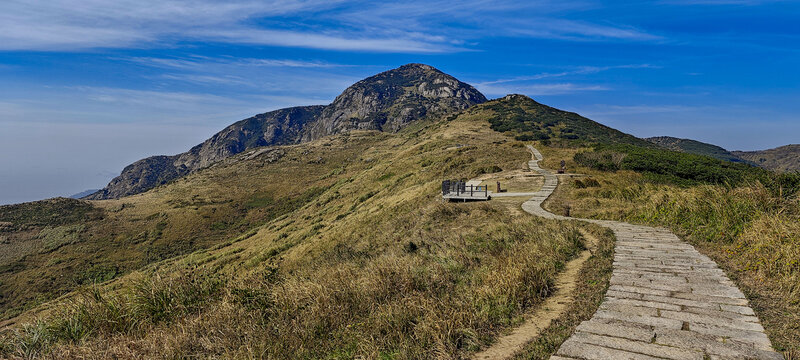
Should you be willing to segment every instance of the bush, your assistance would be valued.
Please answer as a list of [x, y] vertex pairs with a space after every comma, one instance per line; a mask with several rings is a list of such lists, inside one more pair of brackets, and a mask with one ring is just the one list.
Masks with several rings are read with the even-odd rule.
[[600, 183], [596, 180], [592, 178], [587, 178], [582, 180], [578, 179], [574, 181], [574, 187], [579, 188], [600, 187]]
[[574, 156], [574, 160], [578, 163], [593, 169], [604, 171], [616, 171], [620, 169], [622, 161], [626, 158], [626, 154], [612, 151], [596, 151], [592, 152], [582, 152], [578, 153]]
[[[706, 156], [631, 145], [619, 144], [615, 145], [596, 145], [593, 151], [577, 153], [573, 159], [579, 164], [602, 171], [630, 170], [645, 174], [648, 179], [654, 182], [675, 184], [684, 186], [698, 184], [739, 184], [746, 180], [760, 180], [770, 178], [770, 173], [765, 170], [741, 163], [735, 163], [719, 160]], [[787, 178], [778, 182], [785, 184], [795, 184], [800, 183], [797, 179]]]

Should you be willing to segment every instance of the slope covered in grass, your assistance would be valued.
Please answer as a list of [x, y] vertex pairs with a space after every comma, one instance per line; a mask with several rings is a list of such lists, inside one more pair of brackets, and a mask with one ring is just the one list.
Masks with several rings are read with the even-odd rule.
[[800, 145], [792, 144], [771, 149], [756, 151], [734, 151], [733, 154], [767, 169], [782, 172], [796, 172], [800, 171]]
[[768, 181], [774, 177], [768, 171], [743, 163], [735, 163], [717, 159], [707, 156], [625, 144], [596, 144], [591, 151], [585, 151], [575, 154], [574, 159], [579, 164], [598, 170], [612, 171], [623, 170], [632, 170], [643, 174], [652, 181], [682, 185], [706, 184], [737, 184], [750, 180], [757, 180]]
[[651, 143], [588, 119], [577, 114], [561, 110], [541, 104], [523, 95], [510, 95], [477, 107], [492, 111], [492, 115], [488, 118], [492, 129], [512, 135], [517, 139], [525, 141], [538, 140], [545, 144], [558, 144], [574, 146], [579, 144], [602, 143], [612, 144], [616, 143], [631, 144], [646, 147], [653, 147]]
[[[797, 176], [772, 174], [757, 168], [741, 168], [739, 182], [721, 181], [669, 181], [648, 175], [647, 171], [619, 170], [613, 171], [582, 165], [587, 154], [595, 153], [594, 149], [543, 148], [546, 167], [556, 166], [559, 158], [569, 159], [567, 167], [572, 171], [587, 175], [562, 184], [546, 205], [552, 212], [559, 213], [568, 205], [573, 216], [580, 217], [617, 220], [668, 227], [714, 259], [742, 289], [765, 328], [776, 350], [783, 351], [789, 359], [800, 354], [800, 266], [797, 259], [800, 255], [800, 202], [798, 198], [799, 182]], [[697, 166], [694, 171], [708, 170], [710, 174], [717, 173], [719, 164], [708, 167]], [[690, 165], [695, 161], [694, 157], [681, 160]], [[655, 163], [665, 167], [669, 162], [661, 161]]]
[[[333, 184], [364, 169], [368, 165], [351, 156], [364, 151], [382, 138], [378, 133], [368, 136], [349, 136], [303, 148], [291, 147], [246, 153], [206, 170], [200, 175], [184, 178], [146, 193], [118, 200], [88, 202], [69, 199], [58, 199], [0, 208], [1, 220], [10, 223], [0, 234], [5, 239], [0, 244], [0, 313], [5, 318], [13, 317], [26, 308], [57, 297], [84, 285], [107, 281], [149, 264], [220, 244], [240, 236], [248, 236], [248, 231], [280, 216], [290, 213], [316, 198]], [[78, 230], [70, 227], [78, 224], [82, 227]], [[329, 151], [333, 146], [341, 151]]]
[[667, 136], [659, 136], [644, 139], [646, 140], [670, 150], [700, 155], [708, 156], [720, 160], [735, 162], [745, 162], [745, 161], [723, 148], [715, 145], [694, 140], [678, 138]]
[[[92, 202], [121, 222], [167, 212], [167, 219], [197, 219], [184, 225], [196, 231], [219, 232], [219, 239], [198, 249], [154, 262], [99, 287], [87, 287], [23, 314], [11, 331], [4, 332], [0, 346], [6, 356], [96, 357], [179, 357], [189, 354], [201, 357], [244, 358], [411, 358], [462, 357], [486, 345], [502, 330], [520, 321], [523, 312], [538, 304], [551, 290], [553, 280], [561, 266], [584, 247], [576, 225], [534, 218], [518, 210], [521, 199], [481, 203], [440, 203], [440, 180], [447, 178], [471, 178], [487, 171], [512, 171], [524, 168], [530, 156], [522, 144], [490, 129], [486, 118], [492, 111], [477, 107], [444, 121], [415, 124], [398, 133], [354, 132], [280, 149], [284, 154], [271, 163], [249, 153], [146, 193], [116, 201]], [[167, 246], [187, 241], [179, 237]]]

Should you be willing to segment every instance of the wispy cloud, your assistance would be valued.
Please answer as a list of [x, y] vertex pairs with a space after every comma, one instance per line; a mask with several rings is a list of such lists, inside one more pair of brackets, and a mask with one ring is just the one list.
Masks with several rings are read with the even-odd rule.
[[253, 19], [313, 13], [336, 6], [338, 2], [317, 0], [297, 1], [264, 1], [258, 2], [243, 0], [220, 2], [208, 0], [193, 1], [167, 0], [115, 1], [90, 0], [77, 3], [66, 0], [11, 0], [0, 3], [0, 50], [71, 50], [98, 47], [118, 48], [133, 47], [151, 47], [163, 43], [185, 40], [198, 40], [234, 43], [286, 46], [339, 50], [357, 50], [387, 52], [439, 52], [440, 48], [424, 41], [417, 41], [409, 37], [370, 36], [350, 33], [334, 34], [305, 30], [267, 29], [249, 24]]
[[546, 84], [533, 84], [513, 86], [477, 85], [476, 88], [484, 94], [492, 96], [500, 96], [513, 93], [517, 93], [534, 96], [558, 95], [589, 91], [607, 91], [612, 89], [609, 86], [601, 85], [566, 83], [550, 83]]
[[616, 69], [656, 69], [661, 67], [649, 64], [629, 64], [627, 65], [605, 66], [580, 66], [573, 70], [550, 73], [543, 73], [527, 76], [522, 76], [496, 80], [479, 83], [479, 85], [488, 85], [513, 82], [530, 81], [543, 79], [585, 74], [593, 74]]
[[316, 60], [312, 61], [303, 60], [287, 59], [253, 58], [213, 57], [199, 56], [189, 56], [185, 57], [174, 57], [170, 58], [148, 57], [113, 58], [113, 60], [120, 60], [152, 67], [177, 69], [186, 70], [201, 70], [206, 69], [210, 66], [231, 65], [229, 66], [272, 67], [301, 68], [323, 68], [350, 67], [354, 65], [339, 64]]
[[[621, 115], [647, 114], [664, 113], [669, 113], [692, 112], [704, 109], [703, 107], [680, 105], [665, 105], [595, 105], [592, 110], [587, 110], [586, 113], [596, 116]], [[709, 109], [707, 106], [705, 109]]]
[[234, 0], [223, 2], [208, 0], [189, 1], [179, 0], [134, 0], [115, 1], [89, 0], [76, 3], [69, 0], [8, 0], [0, 3], [0, 50], [77, 50], [91, 48], [110, 48], [157, 47], [197, 41], [307, 48], [328, 50], [400, 53], [438, 53], [470, 50], [468, 44], [484, 38], [502, 36], [547, 38], [578, 41], [605, 40], [650, 41], [660, 37], [631, 26], [570, 19], [569, 12], [598, 6], [585, 1], [557, 1], [543, 0], [530, 2], [469, 0], [460, 2], [411, 0], [401, 3], [308, 0], [268, 1]]
[[650, 41], [664, 39], [662, 37], [631, 26], [617, 26], [605, 24], [599, 24], [583, 21], [555, 18], [540, 17], [533, 19], [505, 19], [501, 25], [497, 23], [511, 35], [550, 39], [581, 41], [614, 40], [641, 41]]
[[207, 75], [185, 74], [163, 74], [159, 78], [170, 80], [180, 81], [198, 84], [231, 85], [251, 85], [252, 83], [243, 78], [236, 76], [213, 76]]

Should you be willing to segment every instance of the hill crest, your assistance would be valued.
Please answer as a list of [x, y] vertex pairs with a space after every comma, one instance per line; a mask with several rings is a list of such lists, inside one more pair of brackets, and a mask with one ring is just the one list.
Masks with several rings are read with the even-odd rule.
[[658, 136], [654, 137], [646, 138], [646, 140], [670, 150], [708, 156], [714, 158], [725, 161], [736, 162], [747, 162], [729, 151], [719, 146], [694, 140], [667, 136]]
[[263, 146], [295, 144], [353, 130], [374, 130], [395, 132], [412, 122], [425, 118], [455, 112], [486, 101], [486, 97], [473, 87], [429, 65], [411, 63], [364, 79], [347, 88], [329, 105], [302, 106], [281, 109], [261, 114], [236, 122], [186, 152], [171, 156], [160, 155], [139, 160], [128, 166], [104, 188], [85, 198], [93, 200], [118, 198], [143, 192], [246, 150]]
[[757, 165], [774, 171], [783, 172], [793, 172], [800, 171], [800, 144], [791, 144], [771, 149], [756, 151], [732, 151], [734, 155], [749, 161]]

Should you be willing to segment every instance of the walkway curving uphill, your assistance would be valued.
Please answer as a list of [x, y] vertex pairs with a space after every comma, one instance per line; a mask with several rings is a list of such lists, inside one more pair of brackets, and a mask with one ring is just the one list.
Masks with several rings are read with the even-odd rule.
[[600, 307], [591, 319], [580, 324], [573, 335], [565, 341], [551, 359], [781, 359], [784, 357], [773, 350], [764, 330], [744, 296], [711, 259], [700, 253], [668, 230], [613, 221], [570, 218], [553, 214], [544, 210], [541, 205], [554, 191], [558, 183], [557, 176], [539, 167], [538, 162], [544, 158], [537, 149], [527, 146], [535, 158], [529, 162], [530, 169], [544, 175], [544, 187], [521, 206], [525, 211], [541, 217], [563, 220], [580, 220], [594, 223], [611, 229], [617, 237], [612, 275], [609, 289]]

